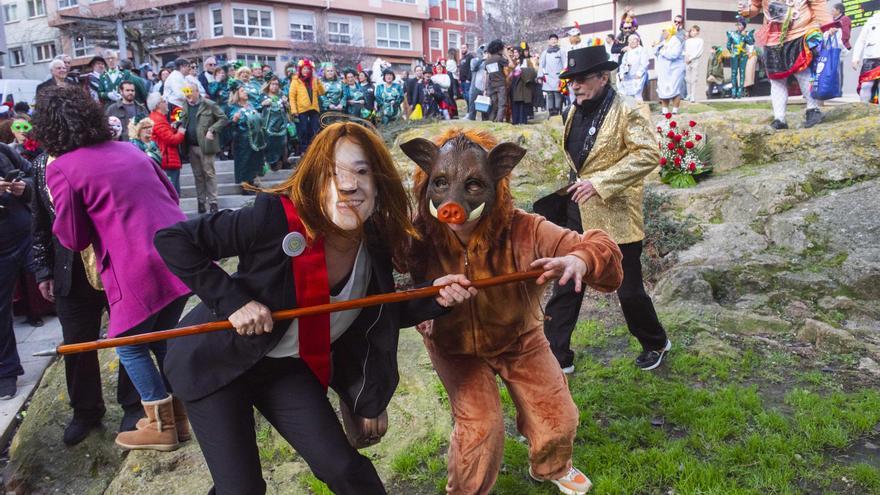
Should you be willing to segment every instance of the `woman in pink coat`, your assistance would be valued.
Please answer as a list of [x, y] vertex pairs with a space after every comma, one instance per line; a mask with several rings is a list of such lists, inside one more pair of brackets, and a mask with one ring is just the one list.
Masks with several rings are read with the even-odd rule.
[[[35, 120], [38, 140], [55, 160], [47, 166], [46, 180], [57, 213], [52, 231], [64, 247], [77, 252], [93, 246], [100, 275], [110, 308], [109, 336], [136, 335], [170, 328], [176, 326], [189, 292], [188, 288], [168, 270], [153, 246], [153, 237], [158, 230], [186, 219], [177, 203], [177, 194], [163, 171], [136, 147], [129, 143], [113, 141], [102, 109], [80, 88], [72, 86], [45, 89], [40, 95]], [[139, 423], [138, 430], [118, 434], [116, 443], [126, 449], [174, 450], [178, 445], [178, 437], [187, 438], [188, 432], [182, 408], [176, 410], [160, 370], [165, 354], [165, 342], [117, 347], [119, 358], [140, 394], [147, 418]]]

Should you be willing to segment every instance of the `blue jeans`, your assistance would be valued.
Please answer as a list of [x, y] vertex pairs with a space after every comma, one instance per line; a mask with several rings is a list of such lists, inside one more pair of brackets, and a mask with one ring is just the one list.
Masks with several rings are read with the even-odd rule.
[[[161, 400], [167, 398], [170, 390], [170, 386], [165, 379], [162, 370], [167, 347], [165, 341], [160, 341], [144, 344], [121, 346], [116, 348], [117, 353], [131, 380], [144, 402]], [[174, 328], [177, 324], [187, 301], [188, 297], [181, 297], [151, 316], [142, 323], [123, 333], [124, 336], [139, 335]], [[151, 351], [156, 360], [154, 364]]]
[[170, 181], [174, 187], [179, 197], [181, 193], [180, 182], [180, 169], [171, 170], [171, 169], [164, 170]]

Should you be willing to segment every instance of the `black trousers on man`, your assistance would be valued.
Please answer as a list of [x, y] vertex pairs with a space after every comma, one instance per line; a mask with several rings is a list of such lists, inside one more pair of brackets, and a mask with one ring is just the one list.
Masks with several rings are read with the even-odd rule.
[[[56, 295], [56, 311], [61, 324], [64, 343], [69, 344], [93, 341], [99, 338], [102, 314], [108, 303], [104, 292], [95, 290], [88, 282], [81, 256], [76, 252], [72, 258], [71, 285], [68, 295]], [[100, 368], [97, 351], [66, 355], [64, 359], [68, 394], [75, 419], [86, 421], [99, 420], [105, 412], [101, 383]], [[124, 368], [121, 364], [118, 370], [117, 401], [125, 410], [141, 408], [140, 397]]]
[[262, 474], [255, 429], [254, 407], [259, 411], [305, 460], [316, 477], [324, 481], [335, 494], [371, 495], [387, 493], [372, 463], [349, 444], [342, 427], [327, 397], [327, 393], [303, 360], [294, 358], [264, 358], [240, 377], [212, 394], [198, 400], [184, 402], [189, 418], [215, 484], [209, 494], [224, 495], [263, 495], [267, 489]]
[[[638, 339], [645, 351], [658, 350], [665, 346], [667, 338], [665, 331], [660, 323], [650, 298], [644, 288], [640, 258], [642, 250], [642, 241], [618, 245], [622, 253], [623, 280], [617, 294], [630, 333]], [[574, 280], [565, 285], [555, 284], [552, 296], [545, 309], [544, 332], [561, 367], [565, 368], [573, 364], [574, 354], [570, 347], [571, 337], [581, 309], [584, 293], [575, 292]], [[561, 216], [555, 220], [562, 226], [583, 234], [579, 206], [568, 198], [565, 207], [564, 224]]]

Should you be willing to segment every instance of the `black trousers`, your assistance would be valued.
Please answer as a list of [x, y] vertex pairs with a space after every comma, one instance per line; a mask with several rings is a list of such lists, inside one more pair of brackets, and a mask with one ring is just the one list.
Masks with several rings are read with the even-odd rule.
[[[24, 374], [17, 349], [13, 323], [13, 300], [16, 281], [20, 273], [24, 268], [32, 242], [31, 236], [27, 235], [8, 246], [0, 248], [0, 378], [14, 378]], [[14, 236], [14, 232], [3, 231], [1, 235]]]
[[[622, 283], [617, 292], [618, 297], [629, 331], [640, 343], [645, 351], [660, 349], [665, 346], [667, 338], [666, 333], [659, 321], [651, 300], [644, 288], [640, 258], [642, 250], [642, 241], [618, 245], [623, 255], [622, 263], [624, 275]], [[553, 352], [562, 367], [567, 367], [573, 364], [574, 354], [570, 347], [571, 339], [583, 301], [583, 292], [576, 293], [573, 280], [565, 285], [555, 284], [552, 296], [546, 305], [544, 330]], [[582, 225], [578, 205], [569, 199], [566, 206], [565, 223], [560, 225], [582, 234]]]
[[263, 478], [256, 440], [254, 406], [305, 460], [316, 477], [324, 481], [335, 494], [386, 494], [385, 489], [372, 463], [350, 445], [323, 388], [304, 362], [294, 358], [264, 358], [244, 374], [226, 386], [202, 399], [184, 402], [190, 420], [215, 484], [209, 494], [226, 495], [263, 495], [267, 488]]
[[[99, 338], [102, 314], [108, 303], [104, 292], [96, 290], [88, 283], [80, 253], [74, 253], [70, 289], [67, 296], [56, 295], [56, 309], [62, 328], [64, 343], [69, 344], [93, 341]], [[96, 351], [65, 355], [64, 360], [68, 394], [75, 418], [85, 421], [96, 420], [104, 416], [105, 410], [101, 384], [100, 367], [97, 352]], [[140, 397], [121, 363], [118, 370], [117, 401], [125, 409], [141, 409]]]

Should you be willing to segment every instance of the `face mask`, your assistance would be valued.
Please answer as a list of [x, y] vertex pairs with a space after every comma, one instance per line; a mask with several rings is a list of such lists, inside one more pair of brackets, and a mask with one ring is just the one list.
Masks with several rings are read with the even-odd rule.
[[20, 133], [26, 133], [32, 131], [33, 127], [29, 122], [25, 121], [17, 121], [12, 124], [11, 129], [12, 131]]
[[335, 168], [334, 179], [327, 184], [328, 189], [324, 207], [333, 223], [343, 230], [351, 231], [356, 229], [374, 213], [377, 191], [374, 177], [365, 154], [360, 145], [348, 139], [344, 139], [336, 145], [335, 154], [336, 164]]

